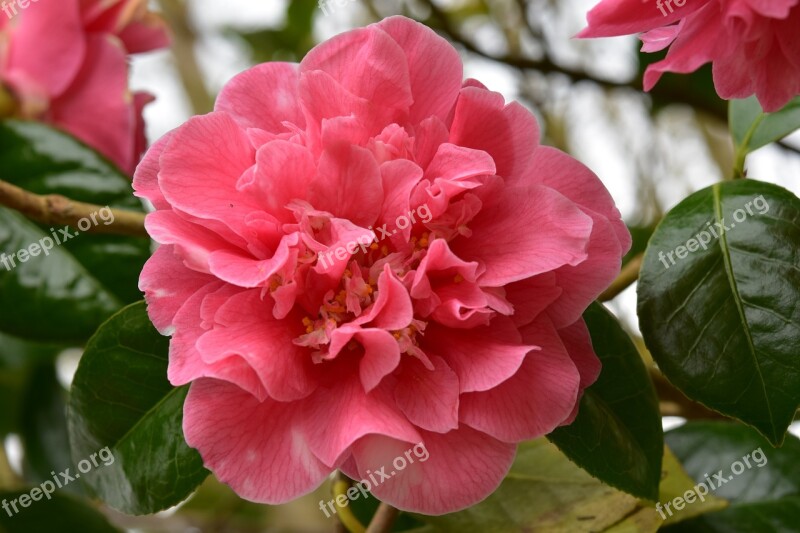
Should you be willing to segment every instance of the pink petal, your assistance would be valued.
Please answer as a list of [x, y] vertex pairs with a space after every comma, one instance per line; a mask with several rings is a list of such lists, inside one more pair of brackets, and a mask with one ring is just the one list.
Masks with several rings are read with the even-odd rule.
[[352, 445], [366, 435], [377, 434], [408, 442], [418, 442], [422, 439], [418, 431], [397, 408], [391, 392], [383, 384], [367, 394], [357, 376], [345, 376], [330, 387], [322, 388], [304, 402], [306, 407], [303, 418], [304, 430], [314, 454], [325, 464], [338, 465], [346, 458]]
[[265, 144], [258, 149], [256, 157], [256, 165], [253, 184], [239, 186], [242, 191], [250, 192], [259, 199], [262, 206], [266, 211], [280, 220], [295, 222], [292, 214], [286, 207], [292, 200], [305, 199], [310, 184], [316, 172], [316, 166], [313, 156], [306, 147], [291, 142], [276, 140]]
[[592, 219], [584, 213], [572, 202], [553, 190], [540, 185], [500, 188], [491, 205], [486, 205], [470, 225], [474, 234], [469, 238], [460, 237], [451, 243], [451, 247], [456, 254], [466, 261], [477, 261], [487, 269], [478, 280], [482, 285], [500, 286], [557, 268], [566, 264], [577, 265], [587, 259], [586, 249], [592, 228]]
[[158, 173], [160, 169], [160, 157], [169, 142], [172, 132], [165, 135], [158, 140], [151, 146], [138, 166], [134, 175], [133, 183], [134, 193], [135, 196], [149, 200], [156, 209], [167, 209], [170, 207], [162, 193], [158, 181]]
[[176, 254], [173, 246], [160, 246], [145, 264], [139, 280], [139, 288], [145, 295], [148, 305], [148, 314], [155, 327], [164, 334], [173, 326], [176, 313], [189, 297], [205, 286], [216, 281], [213, 277], [188, 269]]
[[514, 313], [511, 318], [516, 326], [523, 326], [530, 323], [550, 306], [561, 295], [564, 289], [556, 285], [556, 274], [552, 272], [547, 272], [506, 286], [507, 298], [514, 307]]
[[253, 396], [231, 384], [211, 379], [200, 379], [193, 384], [185, 401], [183, 428], [187, 443], [199, 451], [207, 468], [211, 469], [219, 480], [231, 486], [239, 496], [258, 503], [279, 504], [288, 502], [316, 489], [331, 472], [331, 468], [316, 458], [301, 430], [303, 413], [298, 403], [281, 403], [270, 399], [260, 402]]
[[[77, 2], [73, 0], [52, 1], [47, 7], [34, 6], [17, 15], [18, 19], [11, 26], [10, 44], [6, 66], [6, 75], [13, 78], [21, 74], [33, 80], [42, 87], [51, 98], [59, 97], [75, 79], [86, 60], [86, 54], [95, 46], [99, 45], [99, 37], [94, 37], [92, 44], [88, 44], [82, 28]], [[101, 51], [94, 51], [94, 58], [98, 57]]]
[[[703, 0], [687, 1], [683, 7], [672, 6], [672, 13], [665, 4], [663, 10], [659, 9], [655, 2], [638, 0], [604, 0], [588, 13], [587, 18], [589, 26], [576, 36], [582, 38], [617, 36], [644, 32], [659, 27], [668, 25], [688, 16], [701, 8], [712, 0]], [[663, 4], [668, 3], [664, 0]]]
[[340, 218], [345, 218], [360, 226], [367, 227], [375, 222], [380, 212], [383, 199], [383, 193], [379, 169], [372, 154], [363, 148], [350, 145], [340, 145], [327, 148], [319, 163], [318, 173], [311, 183], [308, 195], [309, 200], [316, 209], [327, 211]]
[[[347, 474], [357, 480], [375, 480], [379, 483], [370, 489], [381, 500], [402, 510], [430, 515], [438, 515], [458, 511], [477, 503], [493, 492], [499, 485], [510, 468], [515, 455], [516, 445], [504, 443], [464, 426], [444, 434], [422, 431], [421, 435], [424, 442], [416, 441], [402, 442], [381, 436], [369, 436], [358, 442], [353, 449], [354, 464], [352, 470], [346, 470]], [[383, 481], [377, 471], [387, 474], [391, 478]]]
[[220, 294], [231, 295], [231, 289], [216, 281], [204, 286], [187, 298], [173, 319], [175, 333], [170, 344], [168, 374], [168, 378], [173, 385], [180, 386], [202, 378], [213, 378], [228, 382], [263, 400], [267, 398], [266, 390], [253, 368], [239, 356], [233, 355], [211, 363], [205, 362], [197, 348], [197, 339], [212, 325], [201, 320], [203, 304]]
[[216, 101], [215, 110], [228, 113], [244, 128], [257, 128], [273, 133], [280, 133], [287, 130], [282, 122], [289, 122], [301, 128], [305, 127], [305, 120], [298, 100], [299, 86], [299, 65], [290, 63], [270, 62], [261, 64], [247, 70], [233, 78], [222, 90]]
[[271, 398], [285, 403], [307, 397], [317, 387], [316, 370], [307, 349], [295, 345], [292, 341], [304, 333], [300, 317], [293, 313], [283, 320], [273, 319], [272, 304], [269, 300], [261, 300], [261, 290], [254, 289], [238, 292], [232, 289], [230, 295], [220, 295], [219, 307], [210, 304], [215, 311], [213, 328], [197, 339], [197, 347], [205, 362], [214, 363], [236, 354], [246, 361], [257, 373]]
[[413, 102], [410, 86], [409, 70], [403, 49], [385, 32], [375, 26], [351, 31], [339, 35], [317, 46], [307, 54], [300, 64], [301, 73], [320, 70], [328, 74], [351, 93], [382, 107], [407, 110]]
[[405, 360], [395, 390], [395, 396], [398, 406], [413, 424], [423, 429], [439, 433], [445, 433], [458, 427], [458, 410], [460, 389], [458, 376], [447, 365], [442, 357], [434, 357], [430, 360], [435, 366], [434, 370], [430, 370], [416, 358], [412, 357]]
[[[159, 183], [165, 197], [173, 207], [201, 219], [216, 221], [228, 230], [226, 237], [234, 239], [248, 233], [246, 219], [251, 212], [260, 210], [251, 195], [238, 191], [236, 185], [241, 175], [254, 164], [255, 154], [244, 131], [225, 113], [216, 112], [207, 115], [194, 117], [178, 129], [174, 131], [168, 147], [161, 156], [161, 169], [159, 173]], [[212, 144], [207, 139], [215, 139]]]
[[540, 318], [525, 328], [524, 340], [528, 343], [540, 346], [541, 350], [530, 351], [520, 368], [511, 378], [491, 390], [464, 394], [461, 399], [461, 420], [468, 425], [505, 442], [517, 442], [536, 438], [548, 433], [560, 425], [572, 412], [577, 400], [581, 376], [551, 322], [545, 318]]
[[136, 124], [132, 96], [128, 90], [128, 75], [125, 51], [117, 39], [98, 35], [90, 35], [87, 40], [86, 60], [75, 81], [51, 106], [50, 113], [52, 122], [68, 131], [97, 150], [110, 159], [125, 172], [132, 174], [136, 163], [133, 157]]
[[409, 111], [409, 120], [415, 124], [433, 116], [446, 121], [454, 105], [460, 89], [463, 76], [463, 69], [458, 52], [444, 39], [438, 36], [433, 30], [422, 24], [404, 17], [397, 16], [383, 19], [377, 26], [395, 40], [405, 52], [408, 63], [411, 92], [414, 101]]
[[[697, 70], [700, 66], [713, 60], [716, 52], [720, 47], [730, 45], [724, 43], [724, 38], [723, 26], [716, 22], [720, 15], [716, 4], [710, 3], [707, 9], [699, 10], [705, 4], [701, 2], [687, 3], [682, 10], [699, 12], [691, 18], [691, 24], [686, 23], [664, 59], [647, 67], [644, 78], [644, 89], [649, 92], [664, 72], [688, 73]], [[688, 11], [681, 16], [688, 16]]]
[[133, 54], [147, 52], [168, 47], [171, 41], [166, 23], [159, 17], [152, 13], [146, 13], [142, 20], [132, 22], [125, 27], [118, 35], [125, 45], [128, 53]]
[[598, 213], [610, 221], [619, 240], [624, 255], [631, 247], [631, 236], [611, 195], [598, 177], [587, 167], [567, 154], [554, 148], [542, 146], [536, 149], [530, 167], [520, 182], [528, 182], [539, 183], [554, 189], [580, 206]]
[[494, 159], [498, 176], [510, 177], [526, 168], [539, 141], [539, 130], [535, 119], [529, 111], [516, 102], [505, 105], [503, 98], [500, 94], [473, 87], [468, 87], [461, 90], [455, 109], [455, 114], [450, 131], [450, 142], [458, 146], [485, 151]]
[[537, 347], [523, 344], [520, 334], [509, 318], [498, 316], [492, 320], [492, 325], [468, 330], [455, 330], [441, 326], [435, 323], [429, 323], [420, 346], [424, 352], [441, 356], [457, 376], [461, 393], [490, 390], [511, 377], [518, 371], [527, 354]]
[[593, 384], [599, 376], [601, 371], [601, 362], [593, 350], [592, 341], [587, 326], [582, 318], [573, 324], [559, 330], [559, 335], [580, 374], [580, 388], [576, 404], [571, 414], [561, 425], [567, 425], [572, 423], [577, 415], [584, 390]]

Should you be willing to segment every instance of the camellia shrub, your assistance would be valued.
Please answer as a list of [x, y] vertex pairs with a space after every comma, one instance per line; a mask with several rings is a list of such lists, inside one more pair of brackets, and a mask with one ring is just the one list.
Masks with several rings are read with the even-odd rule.
[[[0, 419], [0, 434], [13, 435], [0, 455], [0, 531], [259, 531], [743, 531], [795, 531], [800, 521], [800, 442], [788, 432], [800, 402], [800, 199], [781, 186], [749, 176], [750, 152], [781, 141], [800, 127], [800, 49], [795, 38], [800, 8], [796, 1], [714, 0], [604, 0], [591, 11], [582, 38], [642, 33], [643, 53], [667, 53], [645, 65], [626, 91], [650, 90], [652, 102], [708, 103], [709, 114], [727, 99], [727, 177], [686, 196], [648, 228], [625, 220], [601, 178], [569, 152], [545, 103], [533, 108], [489, 89], [492, 80], [466, 76], [463, 50], [527, 73], [558, 71], [574, 81], [613, 85], [545, 58], [486, 53], [452, 17], [461, 18], [428, 2], [429, 20], [390, 16], [307, 47], [315, 18], [335, 12], [334, 4], [299, 1], [287, 7], [287, 28], [240, 35], [255, 51], [278, 50], [299, 62], [267, 60], [232, 77], [207, 108], [146, 147], [141, 109], [153, 97], [129, 90], [128, 55], [167, 46], [167, 25], [140, 0], [36, 2], [14, 1], [0, 24], [0, 382], [6, 416]], [[175, 57], [190, 95], [208, 90], [198, 79], [193, 30], [180, 1], [162, 3], [175, 30]], [[636, 281], [638, 332], [605, 307]], [[530, 15], [537, 3], [520, 2], [519, 31], [547, 43]], [[695, 81], [673, 94], [675, 72]], [[668, 414], [689, 421], [664, 434]]]

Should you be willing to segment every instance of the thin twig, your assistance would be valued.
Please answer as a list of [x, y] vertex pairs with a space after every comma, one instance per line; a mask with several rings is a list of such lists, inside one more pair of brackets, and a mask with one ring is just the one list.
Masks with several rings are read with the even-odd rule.
[[[0, 179], [0, 205], [4, 206], [17, 211], [29, 218], [45, 225], [62, 226], [70, 226], [89, 233], [100, 233], [144, 237], [148, 236], [144, 226], [145, 214], [132, 211], [117, 209], [110, 209], [113, 216], [113, 222], [108, 224], [96, 224], [96, 218], [101, 210], [110, 208], [102, 206], [75, 201], [60, 195], [40, 195], [32, 193]], [[87, 231], [77, 224], [84, 219], [91, 219], [93, 215], [95, 219]]]
[[785, 150], [790, 151], [796, 154], [800, 155], [800, 148], [793, 146], [789, 144], [783, 140], [777, 142], [778, 145]]
[[385, 503], [381, 503], [365, 533], [386, 533], [390, 532], [399, 514], [399, 510]]
[[605, 291], [598, 298], [602, 302], [611, 300], [617, 296], [636, 281], [638, 278], [643, 259], [643, 252], [632, 258], [622, 269], [619, 275]]
[[[451, 22], [447, 14], [433, 2], [427, 0], [426, 4], [440, 29], [450, 40], [459, 44], [468, 51], [487, 59], [521, 70], [531, 70], [546, 74], [554, 73], [566, 76], [574, 83], [582, 81], [588, 81], [607, 89], [627, 89], [642, 92], [642, 81], [641, 77], [625, 82], [620, 82], [598, 78], [583, 70], [571, 68], [556, 64], [547, 57], [537, 60], [524, 57], [507, 55], [501, 56], [496, 56], [483, 51], [457, 29]], [[665, 89], [663, 85], [658, 85], [651, 90], [649, 94], [653, 97], [660, 97], [675, 103], [682, 103], [702, 111], [723, 121], [727, 121], [727, 114], [708, 105], [696, 91], [692, 90], [689, 85], [685, 83], [685, 87], [681, 86]]]

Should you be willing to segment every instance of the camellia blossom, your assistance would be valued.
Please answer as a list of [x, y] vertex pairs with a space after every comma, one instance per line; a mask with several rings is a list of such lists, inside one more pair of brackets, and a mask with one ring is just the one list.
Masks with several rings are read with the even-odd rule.
[[[300, 64], [266, 63], [242, 73], [224, 88], [212, 113], [196, 117], [158, 141], [147, 153], [133, 181], [138, 195], [151, 201], [156, 210], [147, 216], [146, 229], [161, 245], [144, 268], [140, 282], [152, 321], [162, 333], [171, 335], [168, 378], [175, 386], [193, 382], [184, 405], [184, 435], [215, 475], [247, 500], [276, 504], [315, 490], [335, 468], [360, 481], [382, 470], [389, 478], [371, 489], [377, 497], [402, 509], [431, 514], [450, 512], [475, 504], [493, 491], [510, 468], [518, 442], [540, 436], [574, 419], [581, 391], [597, 378], [600, 368], [581, 314], [617, 274], [631, 238], [608, 192], [593, 173], [563, 152], [540, 146], [538, 125], [530, 111], [471, 80], [465, 82], [457, 50], [423, 25], [395, 16], [372, 26], [342, 34], [314, 48]], [[421, 442], [430, 455], [391, 476], [394, 460]]]
[[690, 73], [707, 63], [712, 62], [714, 83], [718, 94], [725, 99], [745, 98], [755, 94], [766, 112], [778, 111], [800, 92], [800, 40], [796, 37], [800, 24], [800, 0], [604, 0], [588, 14], [589, 25], [578, 37], [602, 37], [641, 33], [644, 52], [656, 52], [670, 47], [665, 59], [648, 66], [644, 79], [644, 88], [649, 91], [658, 81], [664, 72]]
[[141, 110], [153, 98], [147, 93], [131, 93], [128, 87], [128, 54], [148, 51], [169, 45], [166, 27], [158, 17], [147, 11], [147, 0], [42, 0], [30, 5], [10, 19], [4, 15], [0, 16], [0, 95], [14, 100], [13, 108], [4, 112], [17, 117], [45, 122], [67, 131], [103, 154], [125, 171], [132, 173], [146, 147]]

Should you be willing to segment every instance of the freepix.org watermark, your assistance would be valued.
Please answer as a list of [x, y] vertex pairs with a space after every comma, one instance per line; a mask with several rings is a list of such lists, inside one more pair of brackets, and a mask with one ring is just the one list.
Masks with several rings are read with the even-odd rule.
[[662, 14], [665, 17], [674, 12], [672, 4], [679, 8], [684, 6], [688, 0], [656, 0], [656, 7]]
[[666, 511], [670, 517], [673, 516], [672, 506], [677, 512], [683, 510], [685, 505], [693, 503], [699, 499], [701, 502], [705, 502], [705, 496], [709, 494], [709, 490], [714, 491], [722, 485], [733, 481], [735, 477], [754, 466], [760, 468], [766, 465], [768, 460], [760, 447], [759, 448], [743, 456], [741, 460], [734, 461], [730, 466], [730, 475], [726, 476], [723, 470], [720, 470], [711, 477], [707, 473], [704, 474], [705, 482], [701, 482], [683, 494], [664, 504], [657, 502], [655, 509], [664, 521], [667, 517]]
[[336, 11], [336, 9], [334, 6], [342, 7], [349, 3], [353, 3], [357, 0], [319, 0], [318, 5], [321, 10], [325, 16], [329, 16], [332, 13]]
[[362, 494], [365, 499], [369, 497], [368, 491], [390, 479], [415, 462], [415, 457], [421, 463], [427, 461], [430, 455], [424, 444], [420, 442], [408, 450], [402, 455], [397, 456], [392, 462], [393, 470], [387, 474], [385, 465], [374, 472], [367, 470], [367, 476], [369, 480], [363, 479], [348, 489], [345, 494], [339, 494], [333, 499], [327, 502], [320, 500], [319, 505], [320, 509], [328, 518], [337, 513], [337, 507], [347, 507], [351, 501], [357, 500]]
[[[40, 0], [3, 0], [0, 8], [1, 8], [8, 18], [11, 19], [19, 13], [19, 10], [23, 10], [28, 8], [31, 3], [35, 3]], [[18, 11], [17, 6], [19, 9]]]
[[20, 508], [28, 508], [33, 502], [41, 501], [43, 497], [49, 500], [57, 489], [63, 488], [81, 477], [81, 474], [86, 474], [99, 467], [101, 463], [105, 466], [110, 466], [114, 464], [115, 458], [109, 447], [106, 447], [77, 463], [77, 471], [73, 475], [69, 468], [59, 473], [51, 472], [52, 480], [46, 480], [37, 487], [33, 488], [29, 492], [9, 501], [4, 499], [0, 505], [10, 518], [20, 512]]
[[0, 254], [0, 262], [6, 270], [10, 271], [17, 267], [18, 263], [25, 263], [32, 258], [43, 254], [48, 257], [55, 246], [59, 246], [71, 239], [78, 237], [81, 232], [85, 232], [102, 222], [106, 226], [114, 223], [114, 214], [110, 207], [105, 207], [76, 222], [79, 230], [73, 233], [69, 227], [60, 228], [57, 233], [54, 228], [50, 228], [52, 237], [47, 236], [10, 255], [4, 253]]
[[729, 226], [725, 224], [725, 219], [715, 222], [710, 221], [706, 223], [706, 229], [700, 232], [690, 239], [686, 241], [685, 245], [681, 245], [674, 249], [668, 252], [659, 251], [658, 258], [664, 264], [665, 270], [676, 263], [675, 255], [679, 260], [684, 259], [691, 253], [696, 251], [701, 248], [706, 251], [710, 242], [714, 239], [718, 239], [725, 233], [735, 228], [736, 224], [744, 222], [748, 216], [754, 216], [756, 213], [750, 208], [755, 207], [758, 215], [764, 215], [769, 211], [770, 207], [763, 194], [746, 203], [743, 207], [733, 212], [733, 217], [734, 221]]
[[390, 231], [388, 227], [388, 223], [376, 228], [370, 226], [368, 230], [374, 232], [370, 235], [365, 235], [355, 241], [351, 241], [343, 245], [318, 253], [319, 264], [324, 268], [329, 268], [333, 263], [334, 256], [338, 261], [343, 261], [356, 253], [360, 249], [365, 255], [370, 247], [402, 230], [406, 229], [417, 222], [416, 214], [420, 217], [421, 222], [426, 223], [432, 221], [432, 214], [427, 204], [423, 204], [415, 209], [410, 211], [405, 215], [399, 215], [395, 221], [395, 228]]

